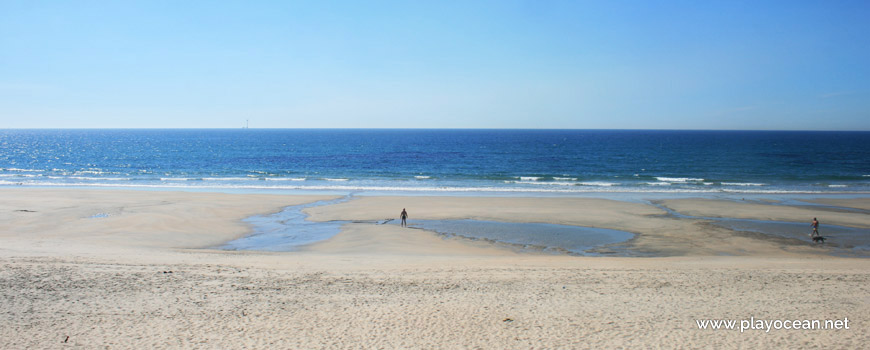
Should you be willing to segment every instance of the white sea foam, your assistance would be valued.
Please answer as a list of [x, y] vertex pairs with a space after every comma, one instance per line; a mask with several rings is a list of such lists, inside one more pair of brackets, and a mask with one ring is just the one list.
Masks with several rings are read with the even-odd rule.
[[201, 180], [208, 181], [242, 181], [259, 180], [259, 178], [241, 177], [205, 177]]
[[429, 179], [432, 177], [428, 176], [413, 176], [417, 179]]
[[76, 175], [95, 175], [114, 174], [120, 174], [116, 172], [106, 172], [99, 170], [80, 170], [82, 171], [77, 171], [73, 174]]
[[618, 184], [619, 183], [601, 182], [581, 182], [576, 184], [586, 186], [595, 186], [608, 187], [617, 186]]
[[44, 172], [44, 170], [35, 169], [31, 169], [11, 168], [6, 168], [4, 169], [0, 168], [0, 171], [4, 171], [2, 170], [8, 171], [27, 172]]
[[573, 186], [577, 183], [569, 182], [547, 181], [515, 181], [512, 183], [521, 184], [525, 184], [539, 186], [545, 186], [549, 185], [554, 186]]
[[306, 181], [306, 178], [286, 178], [282, 177], [278, 178], [272, 177], [266, 177], [268, 178], [264, 178], [268, 181]]
[[71, 179], [80, 180], [95, 181], [99, 181], [103, 180], [108, 181], [127, 181], [132, 180], [131, 178], [111, 177], [95, 177], [73, 176], [69, 176], [71, 177], [66, 177], [64, 178]]
[[672, 184], [669, 182], [648, 182], [647, 185], [656, 186], [669, 186]]
[[722, 185], [727, 186], [766, 186], [766, 184], [760, 183], [739, 183], [727, 182], [723, 182]]
[[739, 190], [733, 189], [723, 189], [719, 192], [732, 193], [760, 194], [811, 194], [828, 193], [832, 192], [818, 191], [800, 191], [778, 190], [747, 190], [743, 189]]
[[600, 182], [575, 182], [553, 181], [504, 181], [504, 183], [509, 184], [520, 184], [540, 186], [588, 186], [609, 187], [618, 185], [618, 183]]
[[832, 185], [828, 185], [828, 187], [835, 188], [843, 188], [848, 187], [847, 185], [837, 184], [830, 184]]
[[579, 178], [565, 177], [553, 177], [554, 180], [567, 181], [577, 181], [578, 179]]
[[79, 183], [59, 182], [24, 182], [4, 181], [0, 180], [0, 185], [18, 185], [42, 187], [91, 187], [124, 188], [183, 189], [204, 189], [225, 190], [229, 189], [256, 190], [305, 190], [328, 191], [421, 192], [444, 192], [467, 193], [479, 192], [526, 193], [654, 193], [744, 193], [771, 194], [808, 193], [831, 193], [823, 191], [790, 190], [776, 189], [760, 190], [717, 188], [702, 188], [690, 189], [678, 187], [665, 187], [654, 186], [646, 188], [631, 186], [616, 186], [610, 187], [596, 186], [520, 187], [505, 187], [501, 186], [485, 187], [470, 187], [448, 186], [435, 187], [371, 186], [323, 185], [308, 186], [304, 185], [254, 185], [258, 183], [262, 184], [266, 182], [226, 183], [192, 182], [188, 183], [151, 183], [111, 182], [103, 183], [83, 182]]
[[662, 177], [656, 177], [657, 180], [663, 182], [681, 183], [692, 182], [701, 182], [705, 180], [706, 179], [700, 178], [682, 178]]
[[329, 181], [333, 181], [342, 182], [347, 181], [350, 179], [344, 178], [325, 178], [323, 180]]
[[520, 177], [518, 178], [522, 181], [537, 181], [541, 179], [541, 177]]

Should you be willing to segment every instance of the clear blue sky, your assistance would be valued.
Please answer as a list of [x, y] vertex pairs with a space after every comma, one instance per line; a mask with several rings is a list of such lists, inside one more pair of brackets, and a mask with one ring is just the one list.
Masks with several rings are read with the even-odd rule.
[[237, 128], [250, 119], [251, 127], [272, 128], [323, 127], [712, 129], [801, 129], [870, 130], [870, 1], [600, 1], [248, 1], [0, 1], [0, 128], [47, 127], [96, 127]]

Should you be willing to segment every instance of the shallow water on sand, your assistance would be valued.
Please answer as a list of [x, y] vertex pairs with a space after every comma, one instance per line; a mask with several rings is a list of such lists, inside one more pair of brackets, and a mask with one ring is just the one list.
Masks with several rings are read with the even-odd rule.
[[[754, 232], [799, 240], [810, 243], [814, 243], [810, 234], [812, 230], [808, 224], [802, 223], [740, 219], [718, 219], [717, 225], [737, 231]], [[820, 233], [825, 239], [824, 246], [836, 248], [839, 253], [849, 252], [866, 256], [870, 256], [870, 230], [834, 225], [824, 225], [819, 228]]]
[[[539, 223], [512, 223], [470, 220], [415, 220], [410, 223], [410, 227], [436, 232], [448, 238], [454, 236], [477, 240], [486, 240], [516, 246], [523, 250], [529, 250], [578, 255], [601, 255], [605, 254], [594, 249], [626, 241], [634, 237], [633, 233], [607, 229]], [[253, 234], [226, 243], [217, 248], [227, 250], [283, 251], [297, 251], [303, 246], [331, 238], [340, 232], [342, 226], [350, 221], [315, 222], [306, 220], [308, 215], [302, 211], [307, 208], [341, 203], [352, 199], [351, 194], [343, 198], [287, 207], [280, 212], [268, 215], [256, 216], [244, 220], [253, 226]], [[628, 255], [627, 251], [614, 248], [606, 250], [606, 254]], [[371, 223], [398, 225], [398, 220], [382, 223], [376, 221]]]
[[[411, 220], [408, 227], [435, 232], [447, 238], [458, 237], [466, 239], [490, 241], [515, 247], [522, 251], [530, 251], [589, 256], [631, 256], [648, 255], [633, 251], [624, 244], [635, 237], [633, 233], [609, 229], [539, 223], [516, 223], [470, 220]], [[229, 242], [217, 248], [229, 250], [280, 251], [297, 251], [303, 246], [328, 239], [339, 233], [343, 225], [351, 221], [314, 222], [306, 220], [307, 215], [302, 211], [307, 208], [341, 203], [352, 199], [352, 194], [343, 198], [287, 207], [279, 213], [252, 217], [244, 220], [253, 226], [253, 234]], [[755, 233], [768, 236], [791, 239], [797, 244], [805, 243], [814, 244], [809, 234], [811, 230], [808, 223], [688, 216], [652, 202], [645, 202], [666, 210], [670, 215], [680, 218], [710, 220], [715, 224], [735, 231]], [[834, 225], [822, 225], [820, 231], [827, 240], [819, 245], [832, 248], [835, 255], [870, 257], [870, 230]], [[383, 222], [370, 222], [376, 224], [400, 225], [398, 220]]]
[[[409, 227], [433, 231], [446, 236], [458, 236], [478, 240], [486, 240], [518, 246], [531, 250], [578, 255], [604, 255], [594, 249], [609, 245], [624, 242], [633, 238], [634, 234], [623, 231], [609, 229], [540, 223], [513, 223], [489, 221], [467, 220], [415, 220], [409, 223]], [[613, 252], [619, 255], [626, 255], [626, 251]], [[394, 220], [391, 224], [397, 224]]]
[[307, 208], [341, 203], [351, 199], [350, 195], [343, 198], [287, 207], [280, 212], [268, 215], [256, 216], [243, 220], [253, 226], [252, 234], [226, 243], [218, 248], [225, 250], [283, 251], [296, 251], [301, 246], [329, 239], [339, 233], [342, 225], [347, 221], [315, 222], [306, 220], [308, 215], [302, 211]]
[[[727, 228], [736, 231], [757, 233], [763, 235], [797, 240], [812, 244], [818, 244], [833, 249], [832, 254], [861, 257], [870, 257], [870, 230], [850, 227], [824, 224], [819, 227], [820, 234], [825, 238], [824, 244], [813, 242], [811, 235], [812, 231], [811, 226], [807, 223], [730, 218], [696, 216], [686, 215], [654, 202], [646, 202], [666, 211], [672, 216], [679, 218], [709, 220], [718, 226]], [[808, 202], [793, 201], [787, 204], [798, 204], [806, 206], [816, 206], [854, 212], [864, 212], [864, 210], [851, 208], [847, 208], [816, 204]], [[769, 205], [787, 205], [769, 203]]]

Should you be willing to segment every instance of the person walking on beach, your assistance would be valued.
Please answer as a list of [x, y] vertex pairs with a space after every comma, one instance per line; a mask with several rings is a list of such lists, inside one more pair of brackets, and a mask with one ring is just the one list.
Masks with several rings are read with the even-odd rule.
[[400, 215], [401, 221], [401, 226], [403, 227], [407, 227], [406, 218], [407, 220], [408, 214], [404, 207]]
[[811, 224], [811, 226], [813, 229], [811, 236], [820, 236], [820, 234], [818, 230], [819, 224], [819, 220], [818, 222], [817, 218], [814, 218]]

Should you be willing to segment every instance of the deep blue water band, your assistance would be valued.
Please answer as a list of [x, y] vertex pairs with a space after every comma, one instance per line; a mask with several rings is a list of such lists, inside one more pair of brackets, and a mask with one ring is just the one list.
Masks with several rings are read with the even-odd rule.
[[151, 187], [190, 188], [238, 188], [396, 191], [539, 192], [742, 192], [749, 193], [830, 192], [839, 193], [870, 192], [870, 132], [717, 131], [607, 130], [448, 130], [218, 129], [198, 130], [180, 129], [176, 130], [0, 130], [0, 185]]

